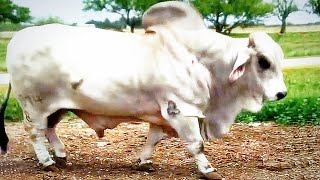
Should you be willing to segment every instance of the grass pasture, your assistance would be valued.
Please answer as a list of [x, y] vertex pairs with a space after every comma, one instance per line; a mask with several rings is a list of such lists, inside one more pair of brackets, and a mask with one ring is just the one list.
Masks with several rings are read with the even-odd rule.
[[[237, 117], [237, 121], [241, 122], [270, 121], [274, 121], [281, 124], [289, 124], [304, 125], [309, 124], [320, 125], [320, 75], [320, 66], [315, 67], [299, 68], [285, 69], [284, 74], [285, 80], [288, 90], [288, 96], [283, 100], [276, 102], [268, 102], [264, 107], [261, 112], [256, 114], [243, 112]], [[7, 120], [16, 121], [22, 119], [22, 114], [21, 109], [18, 104], [14, 97], [11, 97], [5, 116]], [[0, 97], [3, 97], [7, 90], [7, 86], [0, 86]]]
[[316, 56], [320, 55], [320, 31], [318, 32], [310, 32], [304, 33], [306, 32], [294, 33], [286, 33], [285, 35], [273, 34], [272, 37], [279, 43], [283, 50], [285, 55], [287, 58], [292, 57], [312, 56]]
[[[273, 33], [269, 34], [281, 47], [282, 48], [285, 55], [285, 58], [302, 57], [309, 56], [320, 56], [320, 31], [316, 32], [292, 32], [284, 34]], [[232, 37], [248, 37], [248, 34], [231, 34]]]
[[[241, 28], [243, 27], [238, 27], [232, 30], [232, 33], [249, 33], [259, 31], [263, 31], [269, 33], [279, 33], [281, 28], [281, 26], [249, 26], [251, 27], [247, 27]], [[320, 31], [320, 24], [314, 24], [312, 25], [287, 25], [286, 30], [286, 32], [313, 32]]]
[[6, 53], [7, 45], [9, 41], [8, 39], [0, 39], [0, 72], [5, 72], [6, 70], [6, 65], [5, 61]]

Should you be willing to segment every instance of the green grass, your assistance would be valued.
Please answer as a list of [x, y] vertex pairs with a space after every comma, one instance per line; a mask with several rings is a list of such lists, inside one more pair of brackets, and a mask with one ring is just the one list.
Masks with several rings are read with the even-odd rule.
[[[271, 121], [282, 124], [291, 124], [304, 125], [309, 124], [316, 125], [320, 125], [320, 66], [316, 67], [299, 68], [289, 69], [285, 69], [284, 72], [285, 81], [288, 88], [288, 93], [287, 97], [283, 100], [276, 102], [271, 102], [267, 103], [259, 113], [254, 114], [245, 112], [238, 115], [237, 120], [238, 122]], [[11, 97], [5, 115], [6, 119], [13, 121], [17, 121], [22, 119], [22, 114], [21, 109], [18, 104], [14, 97]], [[0, 86], [0, 97], [3, 97], [7, 90], [7, 86]]]
[[[320, 54], [320, 32], [288, 32], [283, 35], [276, 33], [269, 34], [282, 48], [284, 52], [286, 58], [298, 57], [311, 56], [319, 56]], [[231, 34], [232, 37], [247, 37], [250, 35], [246, 34]]]
[[262, 111], [256, 114], [250, 113], [244, 113], [240, 114], [237, 118], [238, 121], [246, 122], [263, 121], [274, 121], [278, 123], [285, 124], [290, 124], [305, 125], [307, 124], [320, 125], [320, 67], [310, 67], [306, 68], [301, 68], [285, 69], [284, 72], [285, 81], [288, 89], [288, 95], [285, 99], [278, 102], [269, 102], [263, 107]]
[[6, 53], [6, 48], [9, 41], [10, 40], [4, 39], [0, 39], [0, 72], [5, 72], [6, 70], [6, 65], [5, 61]]
[[315, 56], [320, 55], [320, 32], [301, 32], [299, 33], [287, 33], [283, 35], [277, 34], [272, 34], [273, 39], [274, 39], [279, 43], [283, 50], [286, 57], [290, 57], [311, 56]]

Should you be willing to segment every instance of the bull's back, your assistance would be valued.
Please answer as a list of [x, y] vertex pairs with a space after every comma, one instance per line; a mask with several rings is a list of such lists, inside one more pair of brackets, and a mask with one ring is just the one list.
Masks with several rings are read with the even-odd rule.
[[[104, 109], [104, 105], [108, 106], [119, 99], [111, 99], [113, 93], [124, 94], [127, 89], [122, 87], [136, 87], [141, 84], [141, 80], [149, 83], [151, 77], [145, 69], [150, 69], [152, 59], [148, 58], [150, 50], [144, 47], [149, 46], [140, 36], [124, 33], [114, 32], [90, 28], [81, 28], [58, 25], [47, 25], [45, 26], [28, 28], [18, 32], [8, 45], [7, 63], [13, 87], [17, 95], [23, 99], [31, 97], [36, 99], [40, 97], [47, 100], [48, 104], [55, 101], [57, 107], [63, 104], [67, 108], [77, 108], [84, 101], [95, 99], [91, 105], [99, 105]], [[105, 97], [107, 93], [111, 97]], [[56, 102], [58, 100], [64, 100], [61, 102]], [[145, 63], [147, 59], [150, 63]], [[124, 93], [119, 92], [123, 89]]]

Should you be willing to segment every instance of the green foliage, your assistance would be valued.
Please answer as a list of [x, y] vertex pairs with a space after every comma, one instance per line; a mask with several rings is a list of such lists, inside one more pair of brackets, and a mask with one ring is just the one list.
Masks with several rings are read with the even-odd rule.
[[121, 18], [119, 20], [112, 22], [107, 18], [107, 19], [104, 20], [106, 21], [96, 21], [92, 20], [87, 22], [86, 24], [93, 24], [96, 26], [94, 27], [105, 29], [112, 29], [121, 30], [125, 28], [126, 26], [126, 24], [125, 19]]
[[31, 20], [30, 12], [29, 8], [19, 6], [15, 4], [10, 0], [0, 0], [0, 23], [9, 22], [16, 23], [25, 22]]
[[38, 26], [48, 24], [58, 23], [59, 24], [64, 24], [64, 23], [59, 17], [55, 17], [51, 16], [47, 18], [38, 19], [38, 20], [33, 23]]
[[287, 124], [304, 125], [309, 124], [320, 125], [320, 75], [320, 67], [309, 67], [311, 68], [297, 69], [298, 68], [288, 69], [284, 70], [284, 75], [286, 84], [288, 88], [288, 95], [285, 99], [278, 102], [269, 102], [263, 107], [262, 111], [256, 114], [245, 112], [238, 115], [237, 120], [243, 122], [266, 121], [272, 121], [283, 124]]
[[311, 12], [318, 15], [319, 17], [320, 15], [320, 0], [308, 0], [308, 1], [305, 6], [311, 8]]
[[[5, 119], [12, 121], [21, 121], [23, 119], [23, 115], [22, 110], [18, 102], [15, 98], [11, 96], [8, 102], [8, 105], [5, 112]], [[1, 105], [4, 100], [5, 95], [6, 94], [0, 93], [1, 101]]]
[[[223, 0], [193, 0], [192, 3], [197, 7], [200, 12], [205, 18], [207, 20], [212, 23], [217, 32], [221, 32], [225, 34], [231, 33], [231, 30], [241, 25], [249, 24], [255, 22], [255, 23], [259, 21], [259, 19], [272, 11], [273, 7], [271, 3], [267, 3], [262, 0], [231, 0], [227, 1]], [[232, 20], [232, 24], [228, 22]]]
[[166, 1], [164, 0], [130, 0], [132, 1], [124, 0], [83, 0], [84, 6], [84, 10], [88, 10], [101, 11], [105, 9], [106, 10], [110, 12], [116, 13], [120, 15], [122, 19], [125, 19], [126, 24], [131, 27], [131, 32], [133, 32], [137, 22], [141, 17], [144, 11], [152, 5], [159, 2]]
[[296, 5], [293, 1], [294, 0], [273, 0], [273, 2], [275, 5], [274, 13], [282, 23], [282, 24], [281, 28], [280, 33], [285, 33], [286, 29], [286, 20], [289, 15], [291, 13], [299, 10]]

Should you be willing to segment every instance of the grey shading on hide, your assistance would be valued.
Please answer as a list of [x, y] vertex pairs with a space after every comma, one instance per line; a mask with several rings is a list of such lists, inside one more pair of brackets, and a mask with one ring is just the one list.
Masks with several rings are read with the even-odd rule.
[[168, 2], [164, 2], [156, 4], [149, 8], [144, 14], [142, 18], [142, 25], [144, 29], [149, 29], [147, 28], [153, 26], [162, 25], [169, 26], [182, 29], [187, 30], [206, 29], [202, 16], [199, 13], [194, 7], [184, 2], [170, 1], [166, 1]]
[[180, 111], [181, 110], [177, 109], [176, 103], [175, 103], [172, 101], [168, 101], [168, 105], [167, 112], [170, 116], [174, 116], [180, 113]]

